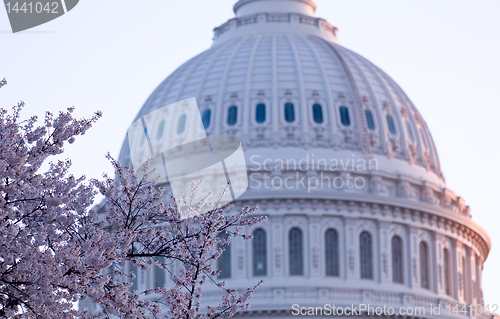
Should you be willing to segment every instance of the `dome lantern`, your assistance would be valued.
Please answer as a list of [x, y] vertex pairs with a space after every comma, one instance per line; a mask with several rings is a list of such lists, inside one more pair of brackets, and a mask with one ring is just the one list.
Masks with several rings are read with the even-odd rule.
[[214, 39], [213, 46], [217, 46], [231, 39], [240, 38], [247, 35], [281, 33], [311, 35], [321, 38], [329, 42], [338, 43], [337, 34], [337, 28], [333, 26], [323, 19], [314, 17], [314, 13], [316, 9], [316, 4], [311, 0], [239, 0], [233, 7], [236, 17], [219, 26], [214, 29]]
[[237, 17], [240, 17], [260, 13], [266, 12], [281, 13], [279, 12], [288, 13], [297, 13], [306, 15], [311, 16], [314, 14], [316, 7], [315, 3], [311, 0], [240, 0], [234, 5], [233, 9]]

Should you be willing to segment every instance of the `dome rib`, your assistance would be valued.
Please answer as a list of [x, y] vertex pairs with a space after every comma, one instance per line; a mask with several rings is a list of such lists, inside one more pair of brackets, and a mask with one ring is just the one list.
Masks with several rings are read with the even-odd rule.
[[[360, 122], [363, 139], [363, 149], [370, 155], [372, 154], [372, 150], [370, 146], [368, 127], [366, 119], [363, 113], [364, 107], [363, 99], [360, 94], [359, 89], [358, 91], [359, 97], [358, 97], [360, 104], [356, 106], [357, 111]], [[366, 74], [360, 67], [357, 60], [354, 60], [349, 54], [344, 54], [347, 60], [349, 60], [350, 64], [356, 68], [357, 72], [362, 79], [363, 82], [366, 87], [365, 89], [370, 97], [374, 100], [376, 107], [377, 113], [380, 115], [378, 112], [380, 109], [380, 104], [378, 103], [374, 89], [367, 77]], [[384, 126], [381, 124], [378, 126], [380, 131]], [[387, 143], [384, 137], [384, 144], [387, 148]], [[379, 118], [379, 123], [382, 123], [382, 119]], [[384, 136], [385, 138], [385, 130], [383, 130]]]
[[146, 107], [142, 108], [134, 121], [138, 119], [144, 115], [152, 111], [156, 108], [157, 103], [164, 100], [164, 96], [170, 87], [169, 87], [179, 73], [181, 73], [185, 67], [187, 63], [175, 70], [172, 75], [165, 79], [151, 95], [152, 99], [148, 99], [144, 105]]
[[187, 84], [189, 81], [192, 75], [199, 66], [202, 61], [204, 60], [205, 56], [209, 54], [209, 50], [204, 51], [206, 52], [201, 53], [197, 59], [192, 64], [192, 66], [190, 70], [181, 85], [181, 87], [178, 92], [175, 98], [175, 101], [179, 101], [181, 99], [182, 95], [183, 94]]
[[[195, 97], [197, 101], [201, 102], [202, 93], [204, 88], [204, 84], [208, 81], [206, 81], [207, 77], [215, 62], [226, 49], [231, 45], [238, 41], [238, 39], [233, 39], [235, 40], [229, 41], [224, 45], [220, 46], [215, 49], [211, 49], [215, 51], [213, 55], [213, 56], [207, 66], [200, 80], [197, 91]], [[214, 116], [217, 111], [215, 109], [214, 112]], [[210, 51], [210, 48], [209, 50], [206, 51]]]
[[326, 70], [319, 56], [317, 51], [313, 47], [311, 41], [302, 37], [302, 39], [308, 47], [310, 51], [314, 56], [317, 64], [318, 64], [323, 80], [326, 97], [326, 103], [329, 121], [330, 135], [330, 145], [334, 147], [336, 146], [335, 139], [333, 138], [337, 133], [336, 127], [335, 108], [333, 104], [334, 99], [331, 90], [331, 85], [327, 75]]
[[[248, 119], [252, 118], [252, 113], [253, 105], [251, 102], [251, 93], [252, 75], [253, 75], [252, 71], [254, 63], [256, 52], [261, 42], [263, 35], [259, 35], [256, 39], [251, 52], [248, 65], [247, 72], [247, 77], [246, 82], [245, 93], [244, 97], [245, 101], [243, 107], [246, 107], [246, 114]], [[249, 131], [249, 125], [250, 121], [243, 121], [243, 130], [245, 136], [249, 136], [250, 132]]]
[[[152, 105], [150, 105], [149, 111], [152, 111], [158, 108], [164, 106], [160, 104], [159, 104], [161, 100], [162, 103], [167, 100], [168, 100], [168, 95], [171, 93], [178, 83], [177, 81], [174, 81], [174, 79], [177, 79], [184, 74], [184, 73], [188, 68], [194, 61], [190, 59], [190, 63], [186, 63], [180, 68], [181, 70], [176, 76], [175, 74], [171, 77], [173, 78], [168, 87], [165, 87], [163, 93], [160, 98], [154, 101]], [[198, 55], [193, 59], [200, 59], [202, 58], [202, 54]]]
[[[411, 108], [413, 112], [412, 118], [416, 123], [415, 113], [419, 118], [420, 123], [421, 121], [421, 129], [426, 136], [422, 138], [426, 138], [432, 157], [433, 171], [437, 174], [444, 180], [444, 177], [441, 171], [440, 163], [439, 158], [435, 144], [429, 129], [425, 121], [418, 110], [411, 101], [406, 94], [397, 83], [382, 70], [376, 66], [372, 64], [376, 69], [380, 70], [387, 78], [400, 93], [405, 99], [407, 103]], [[416, 135], [420, 137], [419, 131], [418, 129]], [[424, 156], [422, 156], [422, 164], [424, 161]], [[423, 144], [421, 140], [420, 146], [422, 147]]]
[[[337, 49], [334, 44], [326, 41], [321, 39], [334, 54], [338, 61], [350, 85], [349, 85], [351, 96], [353, 97], [354, 103], [353, 108], [358, 109], [362, 105], [361, 101], [361, 97], [359, 91], [358, 86], [350, 69], [342, 55]], [[362, 144], [361, 147], [362, 151], [366, 154], [369, 154], [370, 152], [368, 145], [367, 136], [366, 134], [361, 134], [358, 130], [357, 134]], [[356, 118], [355, 124], [358, 124], [362, 128], [360, 124], [359, 112], [352, 112], [355, 114]]]
[[[359, 65], [357, 60], [355, 61], [351, 59], [352, 63], [358, 70], [358, 72], [362, 78], [364, 83], [365, 83], [366, 89], [370, 97], [370, 101], [374, 104], [373, 108], [377, 115], [379, 124], [378, 127], [379, 135], [378, 139], [382, 144], [382, 148], [388, 151], [389, 145], [388, 146], [387, 136], [385, 128], [384, 121], [383, 117], [381, 113], [381, 104], [380, 104], [375, 91], [368, 78]], [[368, 136], [367, 124], [365, 116], [361, 113], [361, 117], [363, 120], [363, 133]], [[358, 108], [362, 111], [364, 110], [364, 105], [360, 105]], [[371, 72], [370, 68], [367, 68], [368, 71]]]
[[370, 72], [374, 75], [381, 85], [382, 89], [383, 89], [385, 94], [389, 101], [392, 111], [393, 119], [394, 117], [398, 124], [398, 135], [400, 139], [399, 142], [400, 147], [402, 147], [402, 152], [406, 160], [410, 160], [410, 156], [408, 148], [408, 144], [406, 135], [406, 131], [404, 128], [403, 120], [402, 120], [398, 104], [394, 98], [394, 94], [390, 91], [388, 87], [390, 84], [386, 82], [384, 78], [379, 74], [379, 70], [373, 69], [375, 68], [370, 68]]
[[[302, 129], [302, 143], [309, 145], [310, 141], [308, 124], [307, 104], [305, 96], [306, 94], [302, 68], [300, 59], [297, 52], [297, 48], [290, 35], [287, 34], [286, 37], [290, 46], [291, 46], [296, 67], [296, 75], [298, 79], [299, 87], [298, 92], [299, 90], [299, 97], [302, 107], [300, 107], [301, 113], [302, 118], [300, 122]], [[280, 104], [279, 108], [282, 106]]]
[[273, 137], [274, 143], [273, 142], [275, 150], [281, 142], [281, 138], [279, 130], [279, 120], [278, 107], [279, 103], [278, 94], [278, 77], [277, 54], [277, 42], [276, 35], [272, 35], [271, 63], [272, 65], [272, 103], [273, 107], [271, 107], [272, 113], [272, 131], [274, 138]]
[[223, 115], [225, 112], [224, 93], [226, 89], [227, 81], [229, 73], [231, 69], [232, 63], [236, 55], [242, 46], [247, 42], [252, 40], [252, 36], [247, 38], [244, 38], [240, 40], [234, 49], [225, 67], [224, 72], [220, 86], [220, 89], [218, 95], [218, 104], [219, 108], [215, 114], [215, 134], [221, 134], [221, 128], [223, 125]]

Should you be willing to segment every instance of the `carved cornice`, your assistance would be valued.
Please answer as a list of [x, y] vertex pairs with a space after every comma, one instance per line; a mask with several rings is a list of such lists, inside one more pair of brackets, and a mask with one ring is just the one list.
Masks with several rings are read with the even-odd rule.
[[[490, 239], [484, 230], [467, 217], [455, 213], [439, 207], [433, 207], [429, 210], [425, 210], [415, 204], [410, 208], [402, 207], [396, 203], [391, 203], [386, 197], [382, 204], [367, 201], [366, 198], [360, 198], [353, 196], [349, 201], [328, 199], [280, 198], [275, 198], [270, 205], [269, 201], [262, 202], [255, 200], [245, 200], [237, 201], [235, 206], [239, 207], [259, 205], [259, 209], [255, 215], [289, 216], [300, 215], [303, 219], [305, 213], [310, 216], [341, 216], [345, 218], [362, 218], [410, 225], [421, 228], [456, 239], [464, 244], [473, 248], [477, 251], [484, 261], [488, 255], [491, 245]], [[276, 210], [275, 207], [287, 207], [287, 210]]]

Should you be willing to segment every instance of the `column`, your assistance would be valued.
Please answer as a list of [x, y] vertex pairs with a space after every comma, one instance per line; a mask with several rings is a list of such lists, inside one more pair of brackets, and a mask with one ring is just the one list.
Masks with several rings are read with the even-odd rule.
[[[409, 282], [409, 287], [420, 287], [420, 276], [419, 271], [420, 267], [419, 262], [419, 249], [418, 232], [418, 228], [411, 226], [409, 227], [408, 246], [407, 244], [409, 255], [409, 262], [407, 263], [408, 267], [407, 267], [410, 278]], [[430, 254], [431, 248], [429, 244], [429, 256]]]
[[283, 217], [271, 217], [270, 215], [271, 229], [269, 241], [272, 238], [271, 264], [269, 266], [270, 271], [270, 275], [277, 277], [284, 277], [284, 268], [286, 264], [284, 258], [284, 245], [283, 241], [284, 237], [283, 232]]
[[359, 247], [356, 246], [357, 240], [355, 239], [356, 233], [355, 235], [357, 220], [349, 217], [346, 217], [345, 220], [345, 249], [346, 254], [344, 260], [345, 267], [346, 271], [346, 279], [352, 279], [357, 280], [359, 277]]
[[379, 253], [381, 257], [379, 269], [380, 269], [380, 273], [379, 277], [382, 284], [388, 284], [392, 283], [392, 269], [391, 242], [389, 236], [390, 223], [380, 221], [379, 224], [379, 234], [380, 242], [378, 255]]
[[309, 247], [308, 251], [306, 251], [309, 255], [309, 261], [310, 277], [317, 277], [321, 276], [321, 269], [323, 268], [320, 263], [321, 259], [320, 256], [321, 252], [320, 247], [321, 247], [320, 242], [322, 238], [322, 234], [320, 232], [320, 217], [311, 217], [309, 221]]

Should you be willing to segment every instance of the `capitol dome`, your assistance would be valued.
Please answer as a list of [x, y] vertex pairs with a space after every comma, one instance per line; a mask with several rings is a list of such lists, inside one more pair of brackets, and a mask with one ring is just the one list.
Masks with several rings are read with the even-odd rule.
[[[310, 16], [314, 9], [313, 1], [239, 1], [234, 7], [237, 17], [216, 28], [213, 46], [181, 66], [153, 92], [137, 115], [136, 120], [158, 108], [195, 96], [203, 115], [204, 111], [207, 134], [228, 134], [238, 136], [246, 150], [267, 148], [280, 155], [283, 149], [297, 148], [293, 152], [316, 149], [340, 156], [350, 156], [354, 150], [357, 156], [376, 158], [383, 170], [396, 175], [402, 174], [417, 180], [430, 182], [439, 188], [445, 187], [435, 146], [425, 122], [409, 99], [394, 80], [366, 59], [338, 44], [335, 28], [324, 20]], [[236, 106], [236, 116], [234, 124], [227, 121], [229, 108]], [[124, 144], [120, 159], [127, 161], [128, 145]], [[294, 118], [286, 118], [285, 107], [288, 103]], [[276, 4], [284, 13], [267, 13]], [[261, 118], [257, 118], [257, 112], [262, 112]]]
[[[233, 135], [240, 139], [245, 153], [249, 182], [248, 190], [234, 203], [236, 207], [259, 205], [258, 214], [269, 216], [267, 221], [251, 230], [255, 237], [252, 241], [233, 240], [219, 266], [230, 287], [245, 288], [264, 278], [265, 284], [256, 291], [249, 310], [239, 316], [293, 317], [292, 305], [320, 307], [327, 303], [343, 306], [365, 303], [374, 306], [390, 305], [395, 308], [474, 305], [483, 303], [481, 288], [481, 269], [490, 249], [490, 239], [484, 230], [471, 220], [470, 211], [464, 200], [446, 187], [435, 145], [426, 123], [414, 105], [394, 80], [368, 60], [339, 44], [336, 28], [323, 19], [313, 16], [316, 6], [312, 0], [239, 0], [234, 7], [236, 17], [214, 29], [214, 41], [212, 47], [186, 62], [161, 83], [146, 101], [134, 121], [159, 108], [192, 97], [196, 98], [207, 135]], [[131, 165], [129, 145], [124, 141], [119, 160], [126, 165]], [[217, 300], [220, 293], [214, 287], [206, 289], [205, 298]], [[155, 279], [147, 277], [143, 282], [145, 287]]]

